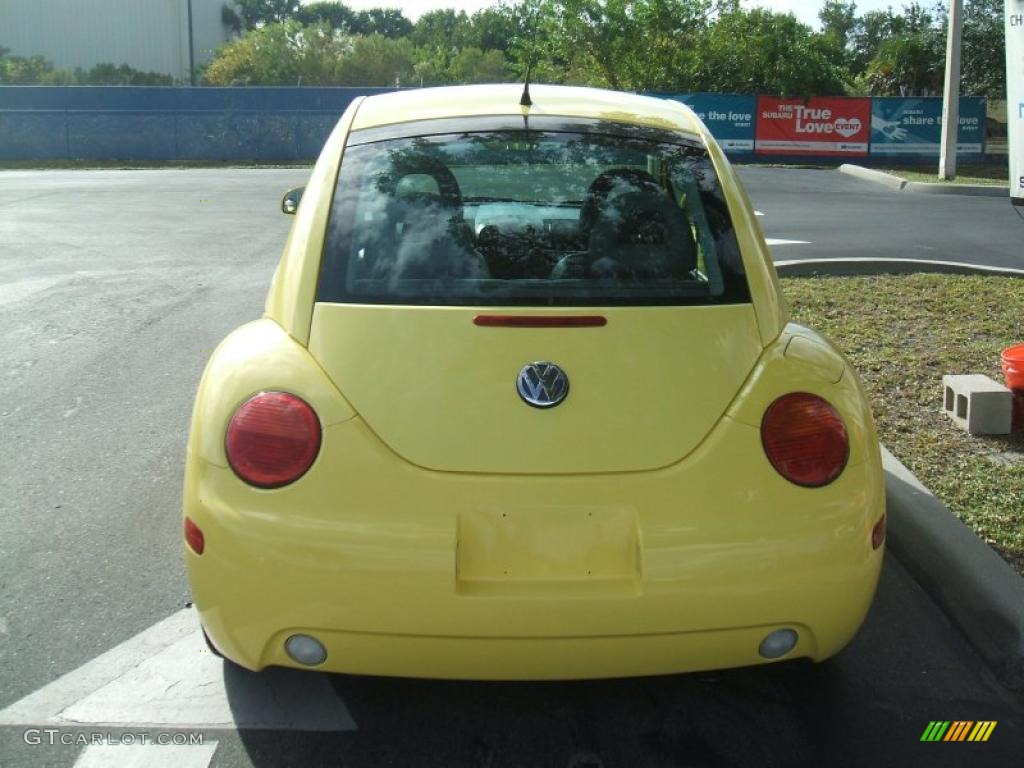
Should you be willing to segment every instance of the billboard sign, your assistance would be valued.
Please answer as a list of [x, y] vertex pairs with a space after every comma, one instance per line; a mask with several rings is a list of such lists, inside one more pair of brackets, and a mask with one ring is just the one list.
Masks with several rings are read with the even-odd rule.
[[808, 100], [758, 96], [755, 148], [758, 155], [802, 155], [863, 157], [868, 155], [870, 138], [871, 98], [813, 98]]
[[[872, 103], [871, 156], [938, 156], [940, 152], [943, 102], [942, 98], [873, 98]], [[986, 120], [985, 104], [981, 98], [960, 98], [960, 111], [957, 153], [982, 155]]]
[[689, 106], [705, 124], [724, 151], [730, 154], [752, 153], [754, 149], [754, 117], [756, 106], [755, 96], [697, 93], [695, 94], [660, 94], [665, 98], [676, 100]]
[[1014, 204], [1024, 206], [1024, 0], [1006, 0], [1005, 16], [1006, 24], [1007, 84], [1008, 102], [1007, 106], [1008, 128], [1010, 195]]

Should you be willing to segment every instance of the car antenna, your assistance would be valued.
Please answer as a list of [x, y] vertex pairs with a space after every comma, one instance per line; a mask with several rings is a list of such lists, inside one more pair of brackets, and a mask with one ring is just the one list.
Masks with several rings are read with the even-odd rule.
[[530, 81], [533, 63], [528, 64], [523, 92], [520, 101], [520, 105], [524, 107], [529, 107], [533, 104], [530, 92]]

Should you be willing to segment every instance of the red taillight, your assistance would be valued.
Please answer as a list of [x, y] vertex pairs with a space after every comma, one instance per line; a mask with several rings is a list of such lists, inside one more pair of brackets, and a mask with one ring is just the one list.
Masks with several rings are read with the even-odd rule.
[[204, 536], [201, 530], [189, 517], [184, 518], [184, 535], [187, 545], [198, 555], [202, 555], [205, 548], [205, 541]]
[[762, 420], [761, 435], [764, 450], [773, 467], [786, 479], [800, 486], [819, 487], [834, 481], [845, 468], [849, 453], [849, 441], [846, 429], [839, 415], [831, 405], [821, 397], [807, 393], [792, 393], [780, 397], [769, 406]]
[[248, 484], [262, 488], [277, 488], [293, 482], [301, 477], [309, 468], [318, 454], [321, 442], [321, 429], [317, 415], [305, 401], [291, 394], [279, 392], [264, 392], [254, 396], [239, 407], [228, 425], [225, 444], [228, 462], [235, 473]]

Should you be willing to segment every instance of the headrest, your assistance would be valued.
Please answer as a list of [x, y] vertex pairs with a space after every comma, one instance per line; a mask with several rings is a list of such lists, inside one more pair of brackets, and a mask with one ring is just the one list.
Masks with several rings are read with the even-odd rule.
[[592, 271], [598, 274], [612, 272], [659, 277], [683, 277], [697, 267], [695, 242], [685, 214], [661, 189], [621, 194], [608, 200], [597, 209], [597, 216], [591, 230], [589, 242], [589, 259]]
[[616, 168], [601, 173], [591, 182], [581, 208], [580, 221], [580, 230], [584, 235], [590, 232], [599, 215], [598, 209], [611, 197], [627, 193], [645, 191], [663, 193], [663, 189], [651, 175], [643, 170], [631, 168]]

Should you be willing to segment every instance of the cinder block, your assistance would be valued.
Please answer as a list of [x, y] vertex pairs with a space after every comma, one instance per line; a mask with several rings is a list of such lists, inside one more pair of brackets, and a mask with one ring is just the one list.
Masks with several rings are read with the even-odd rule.
[[945, 412], [961, 427], [973, 435], [989, 434], [994, 435], [1010, 434], [1012, 425], [1012, 393], [1008, 388], [984, 375], [944, 375], [943, 380], [943, 403]]

